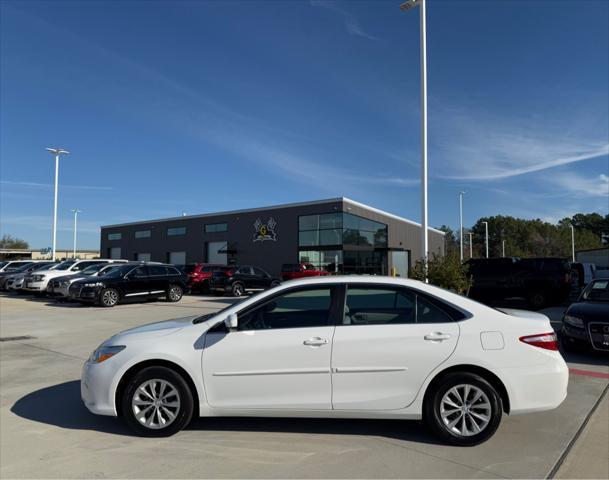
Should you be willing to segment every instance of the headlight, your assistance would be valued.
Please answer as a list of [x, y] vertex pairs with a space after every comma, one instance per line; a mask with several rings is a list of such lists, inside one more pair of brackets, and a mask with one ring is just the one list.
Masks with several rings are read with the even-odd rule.
[[563, 319], [564, 322], [572, 326], [580, 328], [583, 328], [584, 324], [583, 320], [581, 318], [569, 315], [565, 315]]
[[34, 275], [32, 278], [32, 280], [36, 282], [42, 281], [46, 278], [45, 277], [44, 275]]
[[101, 282], [92, 282], [90, 283], [85, 283], [84, 282], [83, 287], [102, 287], [105, 285]]
[[90, 356], [88, 361], [91, 363], [101, 363], [117, 354], [126, 347], [122, 345], [117, 346], [102, 346], [97, 348]]

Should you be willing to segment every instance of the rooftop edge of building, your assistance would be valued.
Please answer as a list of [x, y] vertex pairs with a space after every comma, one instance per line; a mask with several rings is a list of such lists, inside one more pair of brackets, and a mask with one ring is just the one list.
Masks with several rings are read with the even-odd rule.
[[[293, 208], [310, 205], [316, 205], [329, 203], [342, 202], [348, 204], [407, 223], [420, 227], [421, 224], [405, 218], [345, 197], [337, 197], [326, 199], [291, 203], [244, 209], [233, 210], [210, 213], [161, 218], [141, 221], [121, 223], [121, 224], [102, 225], [100, 229], [115, 228], [146, 224], [157, 222], [174, 221], [190, 219], [215, 217], [223, 215], [230, 215], [286, 208]], [[445, 232], [431, 227], [427, 229], [445, 236]]]

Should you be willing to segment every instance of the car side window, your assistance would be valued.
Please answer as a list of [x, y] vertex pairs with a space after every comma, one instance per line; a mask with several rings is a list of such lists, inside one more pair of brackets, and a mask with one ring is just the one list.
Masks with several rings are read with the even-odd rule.
[[251, 267], [240, 267], [237, 271], [236, 273], [243, 275], [252, 275], [252, 271]]
[[132, 277], [135, 278], [143, 278], [148, 276], [148, 273], [146, 267], [137, 267], [131, 274]]
[[331, 287], [311, 288], [292, 291], [283, 295], [277, 296], [248, 312], [239, 316], [238, 330], [242, 331], [272, 329], [301, 328], [325, 326], [330, 324], [331, 307], [335, 289]]
[[268, 277], [268, 274], [263, 270], [259, 268], [255, 267], [253, 267], [254, 275], [261, 277]]
[[349, 287], [347, 293], [343, 325], [370, 325], [393, 324], [410, 324], [416, 322], [416, 295], [411, 291], [382, 286], [384, 287]]
[[422, 297], [421, 295], [417, 295], [417, 323], [446, 323], [451, 322], [454, 320], [439, 307], [427, 299]]
[[151, 276], [166, 276], [167, 274], [167, 267], [161, 266], [149, 266], [148, 268], [150, 277]]

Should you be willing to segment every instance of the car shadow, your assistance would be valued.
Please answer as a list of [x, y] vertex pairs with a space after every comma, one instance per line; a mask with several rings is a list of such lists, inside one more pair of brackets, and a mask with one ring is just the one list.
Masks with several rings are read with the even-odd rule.
[[[373, 436], [380, 436], [400, 440], [432, 444], [441, 444], [420, 421], [363, 419], [269, 418], [235, 417], [209, 417], [194, 419], [187, 428], [188, 431], [225, 432], [257, 432]], [[80, 397], [80, 381], [73, 380], [34, 391], [17, 400], [9, 411], [24, 419], [71, 430], [88, 430], [117, 435], [133, 436], [121, 420], [113, 417], [95, 415], [89, 412], [83, 404]]]

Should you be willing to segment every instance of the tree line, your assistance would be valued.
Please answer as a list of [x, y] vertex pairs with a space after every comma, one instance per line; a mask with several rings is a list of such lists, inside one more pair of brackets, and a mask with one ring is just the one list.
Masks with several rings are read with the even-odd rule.
[[[488, 222], [489, 242], [489, 257], [502, 257], [502, 243], [505, 239], [505, 255], [509, 257], [540, 257], [545, 256], [571, 258], [571, 224], [574, 228], [576, 251], [605, 247], [609, 245], [609, 215], [603, 216], [597, 213], [584, 214], [580, 213], [570, 218], [566, 217], [554, 224], [537, 219], [529, 220], [499, 215], [480, 218], [470, 229], [464, 229], [464, 259], [470, 258], [469, 237], [468, 233], [472, 233], [472, 241], [473, 258], [485, 257], [485, 226], [484, 222]], [[443, 224], [439, 229], [445, 232], [445, 249], [447, 255], [459, 255], [459, 230], [455, 231]]]

